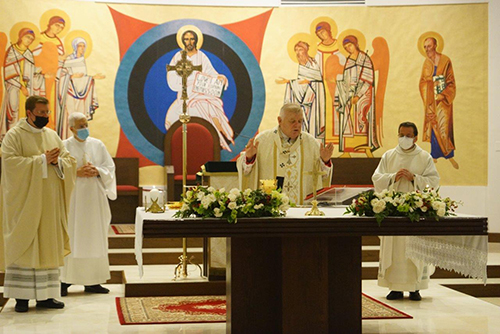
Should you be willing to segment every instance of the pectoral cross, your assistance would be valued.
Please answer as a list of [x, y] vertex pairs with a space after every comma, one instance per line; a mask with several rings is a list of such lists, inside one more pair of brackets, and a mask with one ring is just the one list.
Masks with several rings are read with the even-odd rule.
[[323, 216], [326, 214], [325, 213], [318, 209], [317, 205], [318, 203], [316, 198], [317, 196], [316, 186], [318, 181], [318, 177], [321, 175], [325, 175], [327, 173], [325, 172], [320, 170], [319, 163], [320, 162], [317, 162], [314, 167], [313, 171], [309, 172], [305, 172], [304, 174], [307, 174], [312, 175], [313, 183], [313, 200], [311, 201], [312, 207], [310, 211], [306, 212], [306, 214], [304, 215], [311, 216]]
[[187, 101], [189, 98], [187, 92], [187, 78], [191, 75], [193, 71], [202, 71], [202, 65], [193, 65], [191, 61], [187, 59], [187, 51], [182, 49], [181, 54], [181, 59], [174, 65], [167, 65], [167, 71], [175, 71], [182, 79], [182, 94], [181, 98], [183, 101], [183, 117], [178, 117], [183, 124], [189, 122], [189, 115], [187, 115]]

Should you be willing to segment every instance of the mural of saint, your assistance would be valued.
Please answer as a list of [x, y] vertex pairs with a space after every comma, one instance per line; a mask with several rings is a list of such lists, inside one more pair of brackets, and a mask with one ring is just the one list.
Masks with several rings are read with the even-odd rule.
[[[90, 52], [88, 45], [90, 38], [87, 33], [86, 39], [82, 37], [77, 37], [72, 39], [71, 44], [73, 52], [66, 57], [61, 68], [57, 94], [58, 110], [60, 110], [56, 129], [62, 139], [66, 139], [73, 134], [69, 131], [68, 122], [69, 115], [74, 112], [80, 112], [87, 116], [87, 120], [91, 120], [95, 111], [99, 107], [97, 96], [95, 89], [95, 80], [105, 79], [104, 74], [89, 75], [87, 69], [85, 58]], [[73, 31], [71, 35], [83, 34], [83, 32], [77, 31]]]
[[365, 153], [367, 157], [373, 157], [372, 151], [376, 150], [380, 146], [377, 136], [374, 107], [375, 95], [375, 72], [372, 61], [366, 52], [361, 51], [359, 45], [357, 36], [349, 35], [342, 39], [342, 45], [349, 55], [344, 68], [342, 80], [337, 80], [337, 94], [335, 100], [335, 104], [336, 110], [339, 114], [339, 151], [344, 153], [340, 157], [349, 157], [352, 152], [361, 152]]
[[334, 107], [334, 103], [336, 91], [337, 80], [342, 78], [343, 69], [347, 58], [340, 52], [338, 42], [335, 37], [337, 32], [337, 27], [335, 23], [331, 18], [325, 17], [320, 17], [313, 21], [311, 26], [311, 30], [319, 40], [317, 43], [317, 53], [315, 58], [320, 67], [323, 79], [325, 90], [325, 109], [327, 115], [332, 115], [332, 119], [331, 123], [327, 125], [327, 133], [326, 138], [328, 142], [338, 143], [339, 137], [339, 116]]
[[[24, 107], [26, 98], [31, 95], [36, 94], [40, 95], [45, 93], [45, 84], [44, 75], [36, 68], [32, 51], [29, 48], [35, 40], [35, 33], [33, 28], [24, 27], [19, 30], [17, 37], [17, 41], [8, 48], [5, 55], [3, 66], [4, 75], [5, 93], [2, 104], [1, 111], [0, 138], [2, 139], [6, 132], [17, 123], [18, 120], [26, 116]], [[13, 30], [16, 30], [14, 26]]]
[[298, 70], [297, 79], [288, 80], [283, 78], [276, 80], [276, 83], [281, 84], [286, 83], [284, 103], [291, 102], [300, 104], [302, 108], [304, 117], [303, 130], [317, 138], [325, 138], [325, 92], [320, 65], [314, 58], [309, 55], [310, 46], [306, 41], [299, 40], [293, 47], [298, 64]]
[[35, 59], [36, 66], [41, 68], [43, 72], [51, 75], [46, 82], [46, 92], [43, 96], [47, 97], [54, 111], [49, 118], [48, 128], [56, 129], [59, 115], [62, 113], [59, 107], [56, 94], [63, 64], [66, 57], [64, 44], [61, 39], [69, 30], [69, 18], [67, 14], [60, 10], [49, 10], [43, 14], [40, 20], [40, 25], [41, 29], [45, 29], [41, 34], [39, 44], [33, 48], [33, 52]]
[[425, 60], [422, 69], [419, 86], [425, 114], [423, 133], [422, 137], [424, 141], [431, 143], [431, 155], [436, 163], [438, 158], [443, 158], [449, 161], [456, 170], [460, 167], [454, 159], [455, 144], [454, 140], [453, 121], [453, 103], [456, 93], [456, 87], [453, 68], [450, 58], [440, 52], [443, 48], [443, 39], [439, 34], [430, 32], [423, 34], [419, 40], [419, 49], [425, 51]]
[[[202, 35], [200, 31], [190, 30], [184, 30], [181, 28], [178, 33], [179, 38], [181, 42], [180, 46], [187, 51], [187, 58], [195, 66], [201, 65], [202, 71], [193, 71], [187, 79], [187, 113], [191, 116], [200, 117], [205, 119], [211, 123], [217, 131], [219, 136], [221, 146], [224, 150], [231, 151], [228, 143], [234, 144], [234, 132], [224, 111], [223, 102], [220, 96], [211, 95], [196, 89], [197, 80], [202, 78], [206, 79], [208, 78], [217, 79], [226, 89], [228, 81], [226, 77], [218, 73], [212, 65], [209, 59], [203, 52], [199, 50], [201, 46]], [[171, 125], [178, 120], [182, 112], [183, 105], [182, 94], [182, 77], [178, 75], [175, 71], [167, 71], [167, 81], [169, 88], [177, 93], [177, 98], [168, 109], [165, 121], [165, 128], [168, 130]], [[181, 50], [174, 55], [170, 63], [173, 67], [177, 62], [181, 60]]]

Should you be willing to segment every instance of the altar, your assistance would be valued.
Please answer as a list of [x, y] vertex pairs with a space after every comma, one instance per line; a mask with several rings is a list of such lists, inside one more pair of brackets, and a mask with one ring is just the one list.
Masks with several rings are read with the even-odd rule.
[[325, 208], [326, 217], [304, 217], [306, 209], [296, 208], [288, 210], [286, 218], [242, 218], [235, 225], [219, 219], [175, 219], [148, 215], [136, 229], [136, 243], [141, 239], [141, 233], [146, 238], [171, 237], [227, 237], [227, 273], [226, 284], [227, 306], [227, 333], [361, 333], [361, 237], [383, 235], [413, 235], [438, 236], [459, 235], [464, 236], [487, 235], [487, 217], [462, 216], [443, 218], [438, 221], [431, 219], [423, 219], [413, 224], [408, 218], [396, 217], [386, 218], [379, 227], [374, 218], [343, 216], [344, 208]]

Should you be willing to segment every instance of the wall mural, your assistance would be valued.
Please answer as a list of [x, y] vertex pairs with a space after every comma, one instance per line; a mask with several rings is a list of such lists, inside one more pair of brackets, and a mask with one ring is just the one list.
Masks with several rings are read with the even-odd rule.
[[[76, 111], [84, 113], [90, 121], [92, 135], [103, 140], [112, 154], [118, 157], [137, 156], [142, 166], [163, 165], [163, 138], [182, 112], [182, 80], [173, 67], [181, 57], [181, 50], [187, 50], [188, 59], [198, 68], [187, 79], [187, 107], [189, 115], [203, 118], [213, 125], [219, 136], [222, 160], [235, 160], [249, 139], [261, 131], [274, 126], [282, 102], [296, 102], [301, 104], [305, 121], [302, 129], [321, 141], [335, 144], [335, 157], [378, 157], [397, 144], [396, 125], [403, 121], [415, 121], [420, 131], [418, 144], [430, 152], [442, 175], [443, 184], [459, 179], [466, 184], [485, 184], [487, 154], [487, 44], [464, 51], [455, 33], [460, 26], [465, 37], [483, 40], [487, 37], [487, 5], [433, 6], [372, 8], [368, 7], [294, 8], [216, 8], [102, 4], [54, 0], [42, 3], [22, 0], [15, 3], [0, 0], [3, 10], [0, 14], [0, 106], [0, 140], [19, 119], [25, 117], [24, 103], [27, 96], [35, 94], [49, 98], [52, 111], [49, 124], [64, 140], [70, 135], [67, 123], [69, 114]], [[475, 164], [466, 163], [466, 157], [475, 153]], [[474, 111], [475, 118], [467, 117], [466, 111]], [[427, 22], [419, 21], [418, 17], [427, 17]], [[462, 90], [456, 91], [457, 80]], [[448, 52], [444, 55], [445, 39]]]

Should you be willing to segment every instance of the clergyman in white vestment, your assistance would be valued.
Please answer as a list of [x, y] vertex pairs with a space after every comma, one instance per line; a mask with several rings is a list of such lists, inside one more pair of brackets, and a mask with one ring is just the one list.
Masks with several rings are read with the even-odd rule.
[[[419, 147], [416, 143], [418, 136], [418, 131], [416, 125], [410, 122], [404, 122], [399, 125], [399, 144], [396, 148], [386, 151], [372, 177], [376, 192], [380, 192], [386, 189], [392, 189], [396, 191], [408, 192], [416, 190], [422, 190], [428, 187], [437, 188], [439, 184], [439, 175], [430, 154]], [[406, 237], [385, 236], [381, 238], [378, 286], [388, 287], [391, 291], [386, 298], [390, 300], [403, 298], [403, 291], [410, 291], [410, 300], [421, 300], [419, 290], [426, 289], [433, 269], [429, 266], [420, 261], [407, 259], [405, 255], [406, 245]]]
[[108, 254], [108, 231], [111, 218], [111, 214], [108, 199], [114, 200], [117, 196], [116, 188], [115, 167], [114, 163], [104, 144], [100, 140], [89, 137], [87, 117], [82, 113], [77, 112], [69, 114], [69, 127], [73, 134], [71, 138], [64, 140], [64, 144], [69, 152], [77, 161], [77, 177], [75, 187], [71, 197], [68, 224], [68, 231], [72, 252], [64, 261], [64, 266], [61, 273], [61, 295], [67, 295], [67, 289], [72, 284], [85, 285], [85, 292], [98, 293], [109, 293], [108, 289], [99, 285], [106, 282], [110, 277]]
[[[322, 145], [309, 133], [302, 132], [303, 114], [301, 106], [296, 103], [286, 103], [281, 109], [278, 118], [279, 124], [276, 128], [264, 131], [255, 137], [249, 140], [245, 150], [240, 156], [237, 162], [240, 189], [257, 189], [259, 180], [268, 179], [275, 179], [279, 176], [284, 178], [283, 187], [283, 193], [287, 194], [291, 202], [301, 205], [308, 194], [312, 193], [314, 187], [318, 189], [330, 185], [332, 167], [330, 159], [333, 152], [333, 144]], [[324, 172], [317, 180], [317, 184], [313, 184], [313, 174], [316, 170]]]
[[45, 127], [49, 120], [48, 99], [38, 96], [30, 96], [25, 103], [27, 118], [22, 119], [8, 131], [2, 144], [2, 203], [4, 248], [0, 252], [4, 251], [5, 269], [4, 297], [16, 299], [15, 312], [27, 312], [29, 308], [29, 299], [35, 299], [37, 308], [52, 308], [59, 309], [64, 307], [64, 303], [53, 299], [60, 296], [59, 267], [63, 265], [63, 258], [71, 252], [67, 230], [67, 214], [70, 196], [73, 189], [76, 165], [76, 161], [66, 150], [56, 132]]

